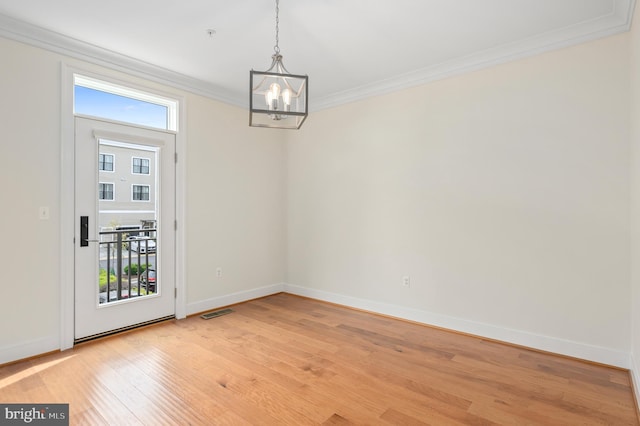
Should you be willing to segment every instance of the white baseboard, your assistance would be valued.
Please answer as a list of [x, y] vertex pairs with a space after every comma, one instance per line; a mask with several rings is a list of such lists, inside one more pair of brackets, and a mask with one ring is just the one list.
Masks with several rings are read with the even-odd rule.
[[[187, 305], [187, 315], [193, 314], [237, 303], [278, 293], [284, 291], [284, 284], [281, 283], [240, 292], [192, 303]], [[22, 342], [14, 345], [0, 347], [0, 365], [3, 364], [20, 360], [58, 350], [60, 350], [60, 337], [56, 335], [34, 340]]]
[[[379, 302], [283, 283], [253, 289], [234, 293], [188, 304], [186, 315], [190, 315], [282, 292], [303, 296], [425, 324], [532, 348], [627, 369], [631, 371], [636, 396], [640, 401], [640, 368], [632, 354], [577, 342], [476, 322], [411, 308]], [[0, 364], [34, 356], [60, 349], [59, 336], [52, 336], [0, 348]]]
[[630, 365], [631, 363], [630, 372], [632, 382], [632, 386], [634, 390], [636, 403], [638, 406], [638, 413], [640, 413], [640, 365], [635, 361], [640, 361], [635, 359], [633, 353], [630, 356]]
[[58, 336], [50, 336], [39, 339], [32, 340], [9, 346], [0, 347], [0, 365], [6, 363], [12, 362], [31, 357], [58, 350], [60, 349], [60, 340]]
[[282, 292], [284, 291], [284, 283], [280, 283], [272, 285], [234, 293], [187, 304], [186, 313], [190, 315], [246, 301]]
[[627, 369], [632, 369], [629, 353], [567, 340], [476, 322], [411, 308], [342, 295], [289, 284], [284, 284], [284, 292], [312, 298], [416, 322], [513, 344], [581, 359]]

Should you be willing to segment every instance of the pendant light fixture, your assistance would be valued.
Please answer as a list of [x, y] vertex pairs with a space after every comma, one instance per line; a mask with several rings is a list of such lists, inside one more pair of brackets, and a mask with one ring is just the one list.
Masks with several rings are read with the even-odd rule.
[[299, 129], [308, 115], [308, 76], [290, 74], [283, 65], [279, 45], [279, 0], [276, 0], [276, 24], [275, 29], [276, 41], [271, 67], [265, 71], [250, 71], [250, 126], [287, 129]]

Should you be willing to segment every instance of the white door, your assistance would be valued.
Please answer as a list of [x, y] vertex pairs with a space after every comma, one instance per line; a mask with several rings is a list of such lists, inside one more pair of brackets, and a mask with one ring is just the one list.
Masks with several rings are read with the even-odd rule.
[[175, 133], [153, 130], [82, 117], [75, 117], [75, 341], [174, 315], [175, 310]]

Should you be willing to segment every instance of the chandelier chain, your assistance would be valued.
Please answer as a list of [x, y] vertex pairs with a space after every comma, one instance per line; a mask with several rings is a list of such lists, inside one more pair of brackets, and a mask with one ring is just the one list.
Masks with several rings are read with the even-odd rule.
[[274, 50], [276, 54], [280, 54], [279, 41], [279, 0], [276, 0], [276, 9], [275, 7], [276, 15], [276, 43], [274, 47]]

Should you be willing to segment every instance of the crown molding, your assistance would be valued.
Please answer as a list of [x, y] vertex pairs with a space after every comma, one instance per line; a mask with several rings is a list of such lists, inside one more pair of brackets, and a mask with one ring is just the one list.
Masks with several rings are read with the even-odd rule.
[[80, 60], [125, 72], [129, 74], [190, 92], [232, 105], [245, 107], [247, 102], [228, 90], [200, 80], [106, 49], [19, 20], [0, 14], [0, 36]]
[[421, 69], [344, 91], [333, 93], [323, 97], [309, 100], [313, 104], [311, 110], [320, 110], [329, 108], [375, 96], [381, 95], [474, 71], [558, 49], [571, 46], [625, 32], [630, 30], [636, 0], [612, 0], [612, 7], [611, 12], [598, 18], [510, 43]]
[[[316, 111], [416, 86], [523, 58], [625, 32], [630, 29], [636, 0], [611, 0], [612, 6], [610, 13], [594, 19], [489, 49], [459, 58], [344, 91], [332, 93], [315, 99], [310, 99], [310, 111]], [[210, 98], [224, 103], [244, 108], [248, 107], [246, 97], [225, 88], [197, 79], [106, 49], [0, 14], [0, 36], [11, 39], [91, 63], [123, 71], [133, 75]]]

